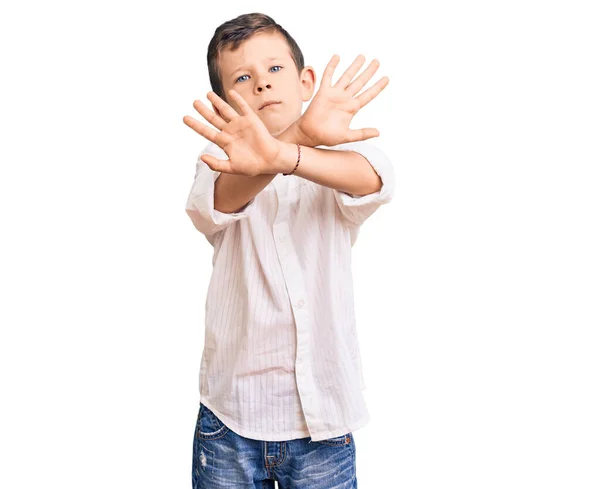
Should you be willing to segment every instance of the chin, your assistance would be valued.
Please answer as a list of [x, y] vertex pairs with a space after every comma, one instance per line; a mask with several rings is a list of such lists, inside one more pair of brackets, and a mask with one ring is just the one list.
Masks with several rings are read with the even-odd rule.
[[267, 129], [272, 136], [277, 136], [286, 131], [294, 121], [279, 121], [275, 122], [271, 121], [268, 125], [264, 120], [263, 122]]
[[284, 132], [287, 128], [288, 127], [284, 124], [277, 124], [276, 126], [273, 124], [265, 124], [265, 126], [271, 135], [275, 137], [279, 135]]

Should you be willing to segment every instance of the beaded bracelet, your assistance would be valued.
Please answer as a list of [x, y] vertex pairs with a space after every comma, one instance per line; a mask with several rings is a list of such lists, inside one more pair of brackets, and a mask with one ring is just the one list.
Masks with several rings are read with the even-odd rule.
[[284, 176], [286, 176], [290, 175], [294, 173], [298, 167], [300, 161], [301, 153], [301, 149], [299, 144], [297, 143], [296, 142], [298, 149], [298, 157], [297, 162], [295, 167], [291, 172], [287, 174], [283, 173]]

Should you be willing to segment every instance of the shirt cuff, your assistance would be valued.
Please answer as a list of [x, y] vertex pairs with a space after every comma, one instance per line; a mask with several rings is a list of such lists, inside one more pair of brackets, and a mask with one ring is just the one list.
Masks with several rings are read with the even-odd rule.
[[[214, 208], [214, 196], [215, 182], [222, 173], [213, 170], [199, 158], [198, 159], [194, 183], [190, 191], [186, 205], [186, 212], [192, 221], [196, 229], [208, 237], [223, 230], [234, 222], [249, 218], [255, 207], [255, 197], [251, 200], [240, 210], [234, 213], [224, 213]], [[201, 154], [207, 154], [206, 150]], [[222, 158], [220, 154], [215, 156]]]
[[337, 145], [332, 149], [357, 152], [367, 159], [377, 174], [381, 177], [382, 183], [382, 187], [376, 192], [362, 196], [353, 195], [336, 189], [332, 189], [335, 199], [342, 214], [345, 224], [349, 226], [359, 226], [382, 205], [391, 201], [395, 192], [395, 176], [393, 167], [388, 157], [378, 148], [368, 143], [362, 141]]

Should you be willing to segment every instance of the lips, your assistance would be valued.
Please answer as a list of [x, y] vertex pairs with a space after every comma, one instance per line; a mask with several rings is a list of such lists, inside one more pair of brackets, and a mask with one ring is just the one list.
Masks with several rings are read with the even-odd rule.
[[259, 110], [263, 110], [262, 109], [271, 105], [277, 104], [281, 103], [278, 101], [270, 101], [266, 102], [261, 106]]

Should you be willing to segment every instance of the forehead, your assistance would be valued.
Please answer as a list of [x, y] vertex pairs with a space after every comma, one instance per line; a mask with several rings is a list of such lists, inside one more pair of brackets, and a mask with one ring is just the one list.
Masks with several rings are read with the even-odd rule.
[[240, 68], [247, 68], [251, 65], [266, 62], [273, 58], [281, 60], [292, 60], [289, 47], [283, 36], [277, 32], [263, 33], [254, 34], [254, 35], [240, 44], [236, 50], [232, 50], [230, 46], [222, 50], [219, 55], [219, 64], [221, 71], [224, 75], [231, 73]]

